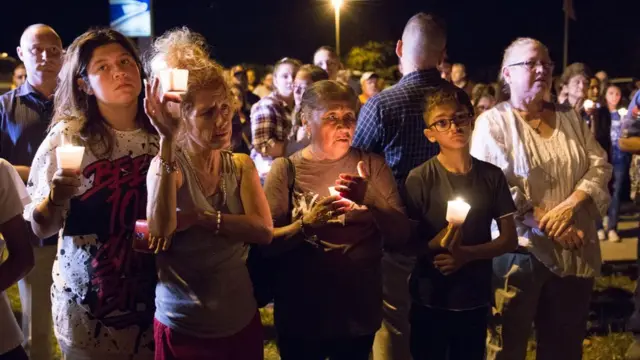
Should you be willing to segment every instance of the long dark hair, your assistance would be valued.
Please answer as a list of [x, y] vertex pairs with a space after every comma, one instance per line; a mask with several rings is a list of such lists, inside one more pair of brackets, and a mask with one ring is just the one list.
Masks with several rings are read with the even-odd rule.
[[[67, 50], [59, 77], [59, 84], [55, 93], [55, 110], [50, 128], [54, 126], [61, 121], [74, 122], [78, 124], [78, 134], [80, 138], [97, 157], [109, 157], [113, 151], [115, 139], [108, 124], [100, 112], [94, 95], [87, 94], [78, 83], [78, 79], [82, 79], [88, 84], [88, 77], [87, 70], [95, 49], [102, 46], [115, 43], [121, 45], [133, 58], [140, 71], [141, 83], [146, 78], [140, 58], [134, 45], [122, 34], [111, 29], [100, 28], [90, 30], [76, 38]], [[156, 133], [143, 109], [144, 90], [140, 92], [138, 102], [138, 110], [136, 120], [137, 125], [150, 133]]]

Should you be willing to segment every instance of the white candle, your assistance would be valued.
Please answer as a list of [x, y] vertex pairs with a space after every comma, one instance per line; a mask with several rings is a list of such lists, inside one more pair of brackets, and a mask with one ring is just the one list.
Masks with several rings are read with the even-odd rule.
[[452, 201], [448, 201], [448, 204], [446, 218], [447, 221], [455, 225], [461, 225], [465, 220], [467, 215], [471, 208], [470, 205], [465, 202], [462, 199], [458, 198]]
[[627, 116], [628, 112], [629, 111], [625, 108], [621, 108], [618, 110], [618, 114], [619, 114], [621, 118], [625, 118]]
[[85, 148], [83, 146], [63, 145], [56, 148], [57, 164], [59, 169], [72, 170], [80, 170], [84, 153]]
[[583, 106], [585, 110], [589, 110], [593, 108], [595, 105], [595, 104], [592, 100], [588, 99], [584, 101]]
[[166, 69], [159, 72], [159, 76], [163, 91], [166, 92], [187, 92], [188, 77], [189, 71], [185, 69]]

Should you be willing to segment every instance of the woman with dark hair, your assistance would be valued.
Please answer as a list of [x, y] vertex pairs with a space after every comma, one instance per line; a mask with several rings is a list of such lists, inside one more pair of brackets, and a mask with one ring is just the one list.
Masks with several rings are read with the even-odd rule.
[[299, 61], [291, 58], [284, 58], [275, 64], [273, 73], [274, 91], [262, 99], [252, 107], [251, 115], [252, 142], [254, 147], [251, 153], [251, 157], [256, 164], [260, 178], [264, 179], [270, 168], [273, 159], [286, 155], [287, 140], [292, 126], [292, 113], [294, 105], [294, 96], [293, 85], [296, 74], [301, 65]]
[[238, 107], [233, 116], [232, 123], [231, 150], [235, 153], [243, 153], [249, 155], [252, 148], [251, 141], [251, 134], [250, 113], [245, 107], [246, 99], [240, 86], [235, 85], [231, 87], [231, 92]]
[[276, 159], [265, 183], [265, 190], [275, 224], [273, 250], [282, 252], [277, 260], [275, 294], [275, 326], [278, 333], [278, 344], [282, 359], [368, 359], [375, 334], [381, 324], [382, 295], [381, 264], [383, 241], [389, 246], [403, 244], [409, 236], [409, 227], [392, 173], [381, 157], [351, 147], [356, 121], [357, 97], [351, 88], [335, 81], [316, 82], [304, 92], [300, 105], [301, 116], [310, 134], [310, 144], [290, 157]]
[[611, 124], [610, 129], [611, 145], [609, 153], [609, 161], [613, 166], [613, 180], [611, 186], [612, 194], [611, 203], [608, 212], [608, 220], [606, 223], [606, 229], [599, 229], [598, 237], [602, 240], [608, 239], [609, 241], [616, 242], [621, 241], [620, 237], [617, 232], [617, 228], [619, 219], [621, 199], [624, 184], [629, 184], [629, 172], [633, 155], [620, 149], [619, 142], [622, 132], [622, 117], [619, 112], [621, 97], [621, 90], [617, 85], [611, 84], [604, 89], [604, 101], [599, 115]]
[[[150, 235], [160, 240], [150, 242], [157, 252], [158, 280], [154, 329], [157, 360], [225, 359], [259, 360], [263, 358], [262, 328], [251, 281], [245, 263], [245, 243], [268, 244], [272, 237], [272, 222], [268, 205], [255, 168], [249, 156], [227, 152], [231, 135], [231, 119], [235, 104], [222, 68], [210, 58], [204, 37], [185, 28], [168, 31], [154, 42], [151, 62], [154, 82], [146, 87], [145, 110], [160, 134], [160, 153], [153, 159], [147, 179], [149, 198], [147, 213]], [[182, 96], [160, 92], [157, 74], [167, 68], [189, 69], [188, 89]]]
[[314, 83], [323, 80], [328, 80], [329, 76], [327, 72], [318, 66], [310, 64], [306, 64], [299, 68], [294, 81], [294, 98], [295, 106], [293, 114], [293, 124], [287, 147], [287, 156], [292, 154], [305, 147], [309, 144], [309, 137], [301, 118], [300, 105], [303, 94], [306, 89]]
[[[146, 189], [145, 179], [151, 159], [157, 152], [157, 136], [143, 109], [141, 88], [144, 76], [141, 63], [133, 44], [120, 33], [109, 29], [97, 29], [81, 34], [68, 48], [60, 75], [60, 82], [55, 94], [55, 111], [49, 134], [39, 148], [33, 162], [27, 188], [33, 201], [24, 211], [35, 233], [42, 239], [58, 234], [58, 253], [53, 268], [52, 300], [55, 334], [66, 359], [151, 359], [153, 355], [153, 338], [152, 327], [156, 276], [153, 256], [133, 252], [131, 238], [136, 220], [145, 217]], [[85, 147], [81, 165], [76, 169], [61, 168], [56, 149], [71, 144]]]

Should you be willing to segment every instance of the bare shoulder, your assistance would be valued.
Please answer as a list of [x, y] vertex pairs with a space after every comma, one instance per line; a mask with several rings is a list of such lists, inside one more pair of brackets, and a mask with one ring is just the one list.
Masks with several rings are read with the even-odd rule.
[[242, 153], [233, 153], [232, 156], [235, 164], [238, 169], [242, 169], [244, 171], [249, 170], [253, 168], [255, 168], [255, 166], [252, 159], [246, 154]]

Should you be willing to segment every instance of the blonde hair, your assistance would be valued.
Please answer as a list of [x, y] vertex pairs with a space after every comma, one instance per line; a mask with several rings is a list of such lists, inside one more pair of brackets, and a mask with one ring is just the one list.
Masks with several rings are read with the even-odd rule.
[[527, 46], [531, 46], [540, 48], [544, 50], [548, 55], [549, 53], [548, 48], [542, 43], [538, 40], [532, 38], [528, 38], [522, 37], [515, 40], [505, 49], [502, 64], [500, 70], [499, 76], [499, 80], [503, 85], [503, 92], [507, 94], [509, 93], [509, 88], [504, 78], [503, 72], [504, 68], [508, 66], [512, 61], [514, 54], [523, 47]]
[[147, 62], [148, 72], [154, 79], [162, 69], [174, 68], [187, 69], [189, 73], [188, 80], [188, 89], [181, 106], [182, 117], [194, 104], [194, 94], [203, 89], [212, 89], [218, 92], [222, 101], [229, 103], [234, 111], [239, 107], [231, 91], [231, 87], [227, 72], [216, 62], [210, 57], [207, 43], [204, 37], [200, 34], [192, 31], [186, 27], [171, 29], [155, 40]]

